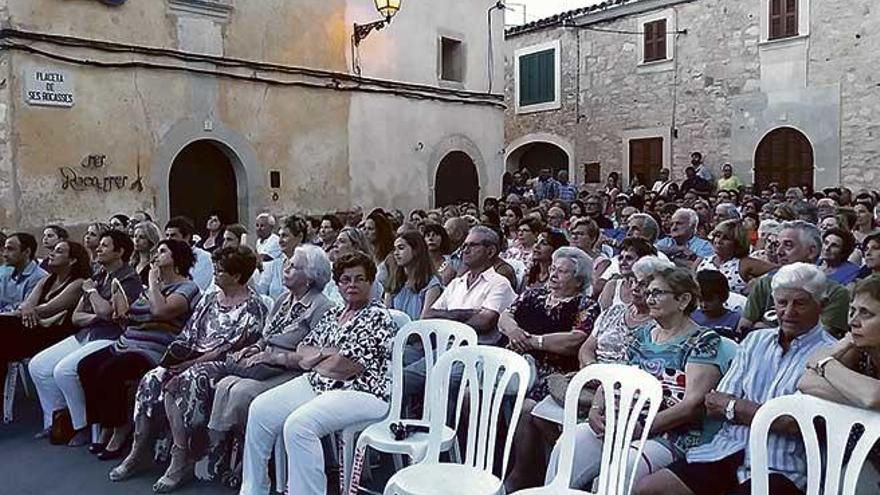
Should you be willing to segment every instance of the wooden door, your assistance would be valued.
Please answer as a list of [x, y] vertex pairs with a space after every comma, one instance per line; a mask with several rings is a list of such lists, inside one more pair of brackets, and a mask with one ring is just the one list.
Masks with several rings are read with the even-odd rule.
[[800, 132], [791, 128], [780, 128], [772, 131], [763, 138], [756, 151], [754, 165], [756, 190], [760, 190], [772, 182], [776, 182], [784, 190], [789, 187], [800, 187], [807, 186], [811, 191], [813, 187], [813, 173], [814, 159], [812, 147], [808, 139]]
[[657, 179], [660, 171], [663, 166], [663, 138], [659, 137], [655, 138], [635, 139], [629, 141], [629, 176], [631, 183], [634, 178], [638, 178], [640, 184], [644, 185], [650, 188]]

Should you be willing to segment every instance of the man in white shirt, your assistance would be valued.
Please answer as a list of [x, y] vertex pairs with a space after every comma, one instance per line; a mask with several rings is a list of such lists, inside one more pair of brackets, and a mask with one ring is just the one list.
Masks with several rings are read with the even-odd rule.
[[170, 219], [165, 226], [165, 239], [182, 241], [192, 246], [193, 253], [196, 259], [195, 265], [193, 267], [190, 274], [192, 279], [202, 292], [206, 291], [213, 281], [213, 262], [210, 253], [192, 245], [192, 237], [195, 231], [195, 228], [192, 220], [184, 216], [177, 216]]
[[279, 237], [275, 232], [276, 220], [274, 216], [268, 213], [263, 213], [258, 215], [256, 219], [255, 230], [257, 235], [256, 244], [256, 251], [263, 262], [271, 261], [281, 256], [282, 252], [279, 242]]
[[486, 227], [478, 226], [471, 229], [462, 246], [462, 261], [468, 270], [463, 275], [452, 280], [440, 297], [426, 313], [425, 318], [448, 319], [463, 322], [474, 328], [479, 336], [479, 344], [497, 344], [501, 336], [497, 329], [497, 324], [500, 314], [511, 305], [516, 295], [507, 279], [495, 272], [492, 261], [497, 254], [498, 236], [494, 231]]
[[[500, 314], [509, 308], [516, 298], [516, 294], [507, 279], [494, 271], [493, 262], [498, 253], [499, 237], [491, 228], [481, 226], [471, 228], [462, 246], [462, 262], [467, 268], [466, 272], [450, 282], [440, 297], [426, 313], [424, 318], [447, 319], [465, 323], [473, 328], [478, 335], [478, 343], [484, 345], [497, 345], [502, 340], [497, 325]], [[406, 349], [404, 360], [408, 365], [405, 370], [404, 387], [404, 394], [408, 396], [420, 396], [423, 392], [425, 384], [425, 368], [424, 353], [421, 348], [411, 346]], [[461, 376], [456, 375], [453, 379], [455, 389]]]

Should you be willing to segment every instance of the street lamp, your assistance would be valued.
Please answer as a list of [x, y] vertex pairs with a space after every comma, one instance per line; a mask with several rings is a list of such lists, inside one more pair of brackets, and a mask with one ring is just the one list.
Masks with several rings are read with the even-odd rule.
[[374, 30], [379, 31], [392, 22], [393, 17], [397, 14], [401, 7], [403, 0], [374, 0], [377, 11], [385, 18], [374, 22], [366, 24], [354, 24], [354, 36], [353, 34], [354, 45], [357, 46]]

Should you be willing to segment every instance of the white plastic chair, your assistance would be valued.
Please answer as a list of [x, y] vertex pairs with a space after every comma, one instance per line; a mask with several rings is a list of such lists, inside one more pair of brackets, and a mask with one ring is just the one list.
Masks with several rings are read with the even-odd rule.
[[[409, 425], [429, 426], [430, 412], [428, 396], [424, 395], [422, 417], [418, 419], [402, 419], [404, 368], [403, 360], [405, 348], [412, 338], [417, 336], [424, 352], [426, 376], [426, 392], [431, 386], [434, 364], [438, 358], [450, 350], [465, 346], [477, 346], [478, 338], [476, 332], [466, 324], [447, 320], [427, 319], [409, 323], [398, 332], [393, 342], [391, 370], [392, 374], [391, 387], [391, 402], [388, 415], [382, 421], [355, 425], [348, 428], [343, 432], [343, 464], [345, 486], [350, 493], [352, 486], [352, 474], [355, 452], [365, 451], [367, 447], [392, 455], [406, 455], [415, 462], [420, 461], [424, 456], [428, 446], [428, 434], [419, 432], [401, 441], [395, 440], [389, 426], [394, 423]], [[441, 452], [456, 451], [455, 432], [451, 427], [444, 427], [441, 446]], [[354, 437], [362, 430], [355, 447]]]
[[[831, 402], [816, 397], [800, 394], [777, 397], [762, 405], [753, 419], [750, 430], [749, 449], [751, 461], [752, 495], [769, 495], [769, 475], [767, 445], [770, 426], [778, 417], [789, 416], [796, 420], [804, 440], [807, 463], [807, 495], [831, 494], [836, 495], [854, 495], [862, 468], [871, 449], [880, 436], [880, 413]], [[862, 424], [864, 431], [845, 466], [843, 461], [851, 429], [855, 424]], [[825, 462], [824, 466], [814, 420], [820, 417], [824, 419], [826, 434]], [[824, 489], [820, 488], [824, 470]]]
[[[439, 358], [432, 373], [433, 377], [428, 391], [430, 403], [430, 430], [428, 434], [428, 449], [421, 463], [404, 468], [391, 477], [384, 490], [384, 495], [439, 495], [444, 494], [499, 495], [504, 493], [503, 477], [507, 470], [514, 429], [521, 413], [530, 373], [529, 365], [522, 356], [505, 349], [479, 345], [458, 348], [448, 352]], [[461, 407], [461, 397], [467, 394], [469, 415], [465, 441], [465, 463], [441, 463], [440, 458], [449, 404], [450, 376], [453, 366], [463, 367], [461, 386], [464, 393], [459, 396], [458, 407]], [[511, 383], [517, 383], [511, 426], [507, 431], [501, 463], [502, 478], [494, 476], [496, 445], [502, 402]]]
[[393, 309], [387, 309], [389, 315], [393, 321], [396, 327], [397, 331], [400, 331], [404, 326], [412, 321], [411, 317], [406, 313], [402, 311]]
[[8, 367], [3, 390], [3, 412], [2, 423], [7, 424], [12, 423], [14, 418], [14, 402], [17, 382], [20, 377], [26, 396], [30, 397], [31, 394], [29, 389], [26, 369], [28, 360], [8, 363]]
[[[562, 436], [559, 441], [560, 453], [558, 468], [553, 480], [545, 487], [522, 490], [514, 493], [521, 495], [564, 495], [587, 494], [588, 492], [569, 488], [574, 459], [579, 395], [586, 383], [595, 380], [600, 381], [604, 394], [606, 416], [601, 466], [597, 481], [598, 490], [595, 494], [610, 495], [627, 495], [631, 492], [635, 476], [635, 462], [629, 461], [639, 459], [653, 421], [659, 409], [662, 398], [662, 388], [660, 382], [647, 373], [635, 367], [617, 364], [594, 364], [583, 369], [575, 375], [568, 386], [566, 393]], [[642, 412], [647, 408], [640, 439], [634, 442], [634, 432]], [[608, 392], [617, 390], [617, 394]]]
[[514, 270], [517, 283], [517, 287], [514, 287], [514, 290], [518, 292], [523, 285], [525, 280], [527, 271], [527, 267], [525, 263], [519, 260], [515, 259], [505, 259], [504, 261], [508, 263]]

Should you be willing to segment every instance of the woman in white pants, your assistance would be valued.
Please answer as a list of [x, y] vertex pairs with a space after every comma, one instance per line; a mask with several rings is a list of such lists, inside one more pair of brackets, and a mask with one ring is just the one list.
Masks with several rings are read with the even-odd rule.
[[53, 412], [67, 408], [71, 415], [71, 420], [75, 429], [82, 428], [87, 425], [84, 393], [78, 378], [77, 368], [81, 359], [112, 344], [114, 340], [96, 340], [80, 343], [76, 336], [72, 336], [37, 354], [29, 363], [29, 372], [36, 387], [43, 413], [43, 432], [37, 436], [42, 436], [52, 427]]
[[244, 495], [268, 495], [270, 486], [267, 464], [278, 436], [283, 433], [288, 459], [288, 495], [323, 495], [328, 493], [321, 437], [362, 421], [381, 419], [387, 413], [389, 349], [394, 330], [393, 322], [382, 304], [369, 298], [376, 274], [375, 263], [366, 255], [357, 251], [344, 255], [335, 262], [332, 273], [346, 303], [327, 311], [315, 329], [305, 338], [292, 358], [299, 367], [310, 372], [257, 396], [250, 406], [246, 431], [242, 486], [240, 493]]
[[75, 335], [67, 338], [37, 354], [29, 362], [29, 370], [38, 393], [43, 412], [44, 429], [36, 436], [40, 438], [48, 436], [54, 412], [67, 408], [70, 412], [73, 428], [80, 431], [71, 442], [70, 446], [79, 446], [88, 443], [85, 397], [78, 376], [77, 367], [81, 359], [112, 344], [123, 330], [113, 319], [114, 310], [111, 303], [113, 280], [117, 281], [130, 305], [144, 291], [139, 276], [128, 263], [134, 247], [132, 240], [125, 234], [117, 231], [101, 232], [95, 260], [101, 268], [93, 277], [82, 284], [83, 295], [72, 315], [73, 324], [82, 329]]

